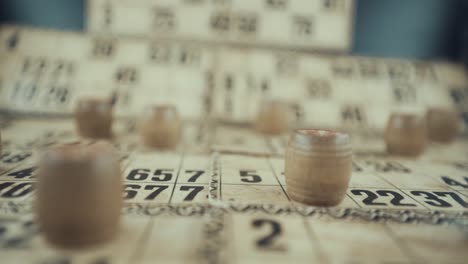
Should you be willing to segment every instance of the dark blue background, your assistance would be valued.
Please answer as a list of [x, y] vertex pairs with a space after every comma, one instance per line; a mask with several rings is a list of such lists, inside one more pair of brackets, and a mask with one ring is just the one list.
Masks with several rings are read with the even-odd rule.
[[[391, 57], [429, 58], [468, 59], [468, 1], [464, 0], [357, 0], [357, 15], [355, 25], [353, 54]], [[81, 0], [0, 0], [0, 21], [70, 30], [83, 30], [84, 23], [85, 1]]]

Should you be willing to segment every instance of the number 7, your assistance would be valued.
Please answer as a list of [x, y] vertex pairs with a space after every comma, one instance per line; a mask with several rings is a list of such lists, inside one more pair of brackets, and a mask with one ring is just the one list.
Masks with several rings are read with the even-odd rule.
[[193, 201], [193, 200], [199, 192], [203, 190], [205, 188], [202, 186], [181, 186], [180, 189], [182, 191], [187, 191], [192, 190], [184, 199], [183, 201]]
[[188, 182], [196, 182], [196, 181], [200, 176], [204, 174], [204, 171], [202, 170], [187, 170], [184, 172], [189, 173], [194, 173], [188, 180]]
[[147, 190], [152, 190], [156, 188], [156, 190], [148, 195], [145, 199], [146, 200], [152, 200], [158, 196], [161, 192], [168, 188], [168, 186], [160, 185], [146, 185], [144, 189]]
[[460, 196], [455, 193], [451, 192], [435, 192], [433, 193], [440, 197], [447, 197], [447, 195], [449, 196], [458, 203], [465, 208], [467, 208], [468, 207], [468, 203], [463, 200]]

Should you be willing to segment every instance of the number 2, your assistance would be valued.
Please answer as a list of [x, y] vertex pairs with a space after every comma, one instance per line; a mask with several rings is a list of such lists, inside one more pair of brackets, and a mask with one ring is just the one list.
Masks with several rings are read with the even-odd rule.
[[261, 238], [256, 241], [256, 246], [260, 249], [276, 251], [285, 251], [286, 247], [283, 244], [275, 245], [274, 244], [276, 238], [281, 236], [282, 234], [282, 229], [280, 224], [276, 221], [268, 219], [257, 219], [252, 221], [252, 226], [257, 229], [259, 229], [264, 226], [270, 226], [271, 230], [271, 232], [267, 235]]
[[367, 190], [352, 190], [351, 193], [359, 196], [364, 194], [368, 196], [362, 201], [362, 202], [367, 205], [371, 205], [376, 206], [380, 205], [384, 206], [387, 204], [383, 203], [375, 203], [374, 200], [378, 199], [378, 197], [374, 192]]
[[408, 206], [412, 207], [416, 206], [415, 204], [405, 203], [401, 203], [401, 201], [405, 198], [399, 193], [394, 191], [386, 190], [378, 190], [376, 193], [381, 196], [393, 196], [393, 199], [389, 202], [393, 205], [400, 206]]

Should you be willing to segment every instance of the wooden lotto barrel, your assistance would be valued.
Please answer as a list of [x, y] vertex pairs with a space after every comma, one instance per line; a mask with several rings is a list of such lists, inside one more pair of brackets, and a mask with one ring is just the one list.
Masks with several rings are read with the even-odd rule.
[[47, 240], [51, 243], [63, 247], [83, 247], [107, 241], [114, 237], [118, 232], [122, 203], [122, 188], [120, 164], [111, 144], [106, 142], [99, 142], [91, 145], [63, 145], [53, 147], [45, 152], [40, 162], [38, 176], [38, 186], [36, 204], [39, 222]]
[[437, 142], [448, 143], [452, 142], [456, 138], [458, 131], [458, 115], [454, 110], [445, 108], [430, 108], [427, 113], [426, 118], [428, 131], [428, 135], [430, 139]]
[[318, 206], [333, 206], [338, 204], [344, 199], [351, 175], [352, 161], [352, 152], [349, 135], [344, 133], [326, 130], [303, 129], [299, 129], [294, 132], [290, 138], [286, 152], [285, 163], [285, 174], [288, 193], [291, 199], [298, 202]]
[[258, 112], [256, 116], [255, 125], [256, 130], [261, 133], [269, 135], [280, 135], [288, 132], [289, 128], [289, 112], [288, 105], [284, 102], [273, 100], [267, 100], [261, 102]]
[[78, 132], [81, 136], [89, 138], [107, 138], [111, 137], [112, 133], [112, 126], [113, 116], [112, 112], [113, 108], [111, 103], [108, 99], [89, 97], [91, 98], [81, 98], [78, 102], [75, 111], [75, 117], [77, 129]]
[[143, 115], [140, 125], [140, 132], [142, 136], [143, 142], [148, 147], [164, 149], [171, 149], [176, 147], [180, 141], [181, 137], [182, 122], [178, 112], [174, 105], [158, 105], [148, 107]]
[[386, 144], [387, 152], [391, 154], [407, 156], [419, 156], [424, 150], [427, 143], [427, 130], [425, 117], [423, 115], [415, 113], [395, 112], [390, 115], [384, 135]]

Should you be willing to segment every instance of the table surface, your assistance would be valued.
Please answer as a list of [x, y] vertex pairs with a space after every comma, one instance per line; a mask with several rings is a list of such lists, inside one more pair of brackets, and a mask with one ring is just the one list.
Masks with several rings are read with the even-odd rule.
[[353, 135], [353, 173], [345, 200], [338, 206], [330, 208], [310, 207], [292, 202], [288, 195], [283, 173], [284, 163], [283, 154], [287, 136], [269, 137], [261, 135], [248, 127], [232, 126], [210, 122], [185, 123], [182, 142], [176, 150], [164, 152], [147, 149], [141, 144], [134, 119], [122, 119], [115, 121], [113, 142], [122, 159], [121, 166], [125, 189], [123, 195], [125, 202], [119, 236], [111, 242], [92, 248], [72, 250], [54, 248], [45, 241], [35, 221], [34, 210], [34, 189], [37, 157], [49, 145], [87, 141], [76, 136], [73, 119], [34, 119], [14, 118], [4, 120], [0, 180], [0, 253], [7, 263], [183, 263], [200, 262], [223, 263], [315, 263], [466, 263], [468, 239], [467, 219], [468, 195], [468, 141], [460, 140], [448, 145], [431, 144], [420, 158], [413, 159], [386, 155], [384, 144], [378, 135]]

